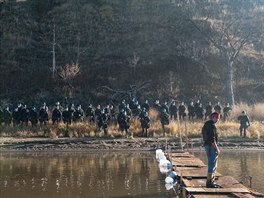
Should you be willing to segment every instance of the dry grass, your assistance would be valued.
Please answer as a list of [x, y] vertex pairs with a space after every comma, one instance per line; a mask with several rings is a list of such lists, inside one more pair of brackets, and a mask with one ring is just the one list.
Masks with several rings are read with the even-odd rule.
[[[30, 126], [19, 127], [7, 126], [0, 126], [0, 137], [8, 136], [15, 137], [33, 137], [42, 136], [49, 137], [52, 139], [54, 139], [65, 136], [72, 137], [100, 137], [104, 135], [103, 130], [99, 133], [95, 124], [89, 124], [86, 122], [79, 123], [73, 123], [68, 126], [63, 123], [59, 123], [58, 125], [53, 125], [50, 123], [45, 127], [39, 127], [33, 128]], [[248, 129], [248, 137], [259, 138], [264, 138], [264, 123], [261, 123], [261, 120], [264, 120], [263, 110], [264, 108], [264, 103], [260, 103], [255, 105], [247, 105], [241, 103], [234, 107], [230, 116], [230, 120], [226, 122], [220, 121], [216, 124], [219, 132], [219, 136], [224, 138], [231, 137], [237, 137], [240, 135], [239, 130], [239, 125], [237, 118], [240, 114], [242, 110], [246, 110], [251, 120], [251, 125]], [[187, 120], [185, 121], [177, 121], [171, 121], [169, 125], [165, 126], [166, 136], [173, 137], [201, 137], [201, 129], [205, 121], [199, 121], [191, 122]], [[149, 130], [150, 136], [155, 137], [159, 137], [163, 136], [163, 131], [159, 119], [158, 112], [152, 109], [148, 112], [151, 118], [151, 122]], [[131, 132], [130, 136], [141, 136], [141, 129], [139, 120], [136, 118], [132, 118], [129, 131]], [[109, 136], [114, 137], [119, 137], [123, 135], [119, 129], [118, 125], [112, 124], [108, 126], [108, 132]]]
[[251, 120], [262, 121], [264, 120], [264, 103], [260, 103], [252, 105], [244, 104], [246, 103], [242, 103], [235, 105], [234, 108], [233, 108], [230, 116], [231, 120], [237, 120], [237, 118], [241, 113], [242, 111], [246, 111], [248, 115]]

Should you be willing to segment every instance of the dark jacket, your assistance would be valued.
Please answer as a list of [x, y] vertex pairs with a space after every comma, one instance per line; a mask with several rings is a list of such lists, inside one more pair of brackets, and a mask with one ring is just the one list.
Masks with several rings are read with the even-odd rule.
[[212, 145], [213, 142], [216, 142], [217, 144], [218, 139], [217, 130], [215, 124], [212, 120], [207, 120], [209, 121], [206, 121], [202, 129], [203, 140], [204, 142], [204, 146], [207, 145]]
[[249, 117], [246, 115], [240, 115], [238, 118], [239, 122], [240, 120], [240, 124], [242, 127], [246, 127], [250, 126], [250, 124]]

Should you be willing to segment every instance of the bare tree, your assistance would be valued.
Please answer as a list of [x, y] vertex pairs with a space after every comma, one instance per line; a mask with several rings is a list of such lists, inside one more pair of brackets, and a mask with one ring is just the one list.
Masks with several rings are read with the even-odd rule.
[[52, 64], [52, 76], [53, 80], [55, 78], [56, 66], [56, 54], [55, 50], [56, 42], [56, 35], [55, 22], [53, 25], [53, 35], [52, 50], [52, 58], [53, 56], [52, 61], [53, 59]]
[[133, 58], [128, 58], [129, 66], [130, 67], [131, 67], [133, 71], [133, 75], [137, 74], [136, 73], [136, 66], [138, 65], [140, 58], [136, 53], [135, 51], [133, 54]]

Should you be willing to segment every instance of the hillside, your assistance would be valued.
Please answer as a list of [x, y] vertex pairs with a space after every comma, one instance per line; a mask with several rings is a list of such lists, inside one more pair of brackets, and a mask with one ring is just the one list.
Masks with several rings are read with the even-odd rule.
[[246, 102], [253, 103], [263, 101], [264, 97], [264, 67], [263, 63], [264, 57], [263, 29], [264, 1], [254, 0], [245, 1], [241, 0], [233, 1], [222, 0], [216, 1], [204, 0], [197, 3], [190, 1], [184, 3], [180, 0], [69, 0], [1, 0], [1, 28], [0, 99], [2, 104], [11, 103], [18, 101], [39, 103], [45, 100], [51, 102], [64, 99], [85, 102], [94, 101], [103, 102], [107, 100], [118, 101], [122, 98], [135, 96], [142, 99], [147, 98], [153, 101], [157, 98], [164, 99], [174, 98], [179, 101], [183, 100], [187, 101], [198, 98], [214, 100], [224, 102], [228, 100], [228, 81], [231, 70], [228, 66], [226, 57], [230, 54], [234, 55], [228, 61], [232, 60], [232, 85], [234, 90], [235, 102]]

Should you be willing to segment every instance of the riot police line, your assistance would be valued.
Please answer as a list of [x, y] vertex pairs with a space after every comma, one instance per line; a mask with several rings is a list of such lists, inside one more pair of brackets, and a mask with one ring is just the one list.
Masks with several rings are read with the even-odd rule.
[[106, 136], [108, 133], [107, 129], [110, 124], [118, 125], [121, 132], [127, 134], [130, 126], [131, 118], [139, 119], [142, 130], [141, 136], [149, 136], [148, 130], [150, 127], [150, 120], [149, 111], [151, 107], [158, 112], [161, 125], [162, 125], [163, 135], [165, 135], [165, 131], [164, 126], [169, 124], [171, 120], [181, 119], [198, 120], [207, 119], [210, 114], [214, 111], [221, 113], [223, 110], [223, 119], [225, 120], [228, 118], [229, 114], [232, 109], [227, 102], [223, 109], [219, 101], [213, 106], [210, 101], [203, 105], [198, 99], [195, 103], [191, 101], [187, 106], [184, 102], [180, 102], [177, 106], [176, 100], [166, 101], [162, 103], [157, 99], [151, 106], [147, 100], [140, 104], [136, 97], [129, 101], [123, 100], [117, 105], [115, 107], [113, 104], [92, 106], [94, 104], [89, 104], [85, 110], [81, 105], [70, 104], [62, 106], [59, 101], [50, 109], [45, 102], [37, 109], [35, 106], [29, 107], [24, 104], [19, 104], [12, 110], [7, 106], [2, 109], [0, 107], [0, 124], [8, 126], [29, 126], [36, 127], [37, 125], [42, 126], [46, 126], [49, 121], [54, 125], [63, 122], [68, 125], [72, 124], [74, 122], [82, 122], [95, 123], [99, 131], [103, 130]]

